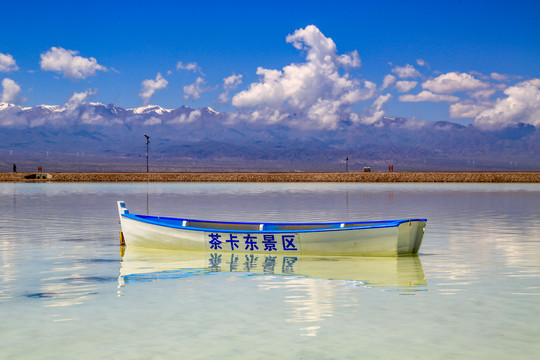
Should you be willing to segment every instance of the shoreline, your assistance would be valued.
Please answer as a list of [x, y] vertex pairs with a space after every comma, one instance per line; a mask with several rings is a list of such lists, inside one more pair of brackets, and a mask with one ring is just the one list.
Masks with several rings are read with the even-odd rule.
[[0, 173], [0, 182], [24, 183], [41, 182], [130, 182], [245, 182], [266, 182], [270, 183], [279, 182], [289, 183], [294, 182], [343, 182], [402, 183], [406, 182], [413, 183], [540, 183], [540, 172], [531, 172], [173, 172], [162, 173], [118, 172], [60, 172], [42, 173], [52, 175], [51, 179], [30, 179], [24, 178], [36, 174], [25, 172], [18, 173], [8, 172]]

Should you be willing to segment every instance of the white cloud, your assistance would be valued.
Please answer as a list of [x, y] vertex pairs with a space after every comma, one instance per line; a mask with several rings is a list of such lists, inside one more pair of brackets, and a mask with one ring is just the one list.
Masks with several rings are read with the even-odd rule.
[[21, 91], [21, 89], [19, 85], [14, 81], [13, 80], [8, 78], [4, 78], [2, 81], [2, 85], [3, 89], [1, 98], [1, 102], [8, 103], [18, 103], [20, 99], [19, 100], [19, 95]]
[[143, 123], [144, 126], [148, 126], [159, 125], [163, 122], [162, 121], [160, 118], [152, 116], [148, 119], [146, 119]]
[[219, 101], [224, 104], [228, 102], [230, 98], [229, 97], [229, 93], [227, 92], [223, 92], [225, 93], [221, 93], [218, 97]]
[[194, 110], [187, 114], [184, 113], [168, 122], [170, 124], [178, 124], [189, 123], [193, 122], [201, 117], [201, 111], [199, 110]]
[[463, 101], [450, 105], [449, 109], [451, 118], [474, 118], [481, 112], [487, 109], [488, 106], [470, 101]]
[[417, 64], [417, 65], [421, 66], [425, 66], [426, 64], [424, 60], [422, 59], [418, 59], [416, 60]]
[[[324, 99], [320, 99], [308, 109], [307, 115], [309, 119], [316, 120], [317, 127], [326, 128], [335, 128], [339, 119], [339, 115], [340, 103], [339, 101]], [[284, 113], [274, 120], [271, 120], [271, 122], [277, 122], [281, 121], [286, 118], [287, 114]]]
[[473, 71], [469, 71], [469, 74], [473, 75], [480, 79], [485, 80], [490, 80], [491, 78], [491, 77], [480, 72], [472, 70]]
[[195, 62], [187, 63], [185, 64], [181, 61], [179, 61], [176, 66], [176, 69], [179, 70], [184, 70], [191, 71], [195, 73], [200, 73], [201, 75], [205, 75], [202, 72], [202, 70], [199, 65]]
[[532, 79], [519, 84], [518, 85], [522, 84], [526, 84], [527, 83], [538, 88], [540, 88], [540, 79], [538, 78], [534, 78], [536, 79]]
[[87, 89], [86, 91], [82, 92], [79, 93], [75, 92], [74, 93], [68, 101], [68, 103], [64, 106], [68, 109], [73, 109], [77, 107], [84, 102], [87, 98], [89, 96], [97, 94], [97, 89]]
[[233, 90], [237, 88], [242, 82], [243, 75], [242, 74], [236, 75], [237, 74], [232, 74], [232, 75], [228, 77], [223, 79], [223, 86], [225, 90]]
[[194, 101], [200, 99], [201, 94], [205, 92], [213, 90], [211, 87], [204, 87], [205, 81], [202, 77], [197, 77], [196, 81], [193, 83], [189, 85], [184, 86], [183, 88], [184, 94], [183, 98], [188, 101], [191, 97]]
[[472, 98], [481, 99], [489, 99], [496, 91], [496, 89], [484, 89], [482, 90], [474, 91], [469, 94]]
[[392, 86], [398, 90], [400, 92], [405, 92], [409, 91], [415, 87], [419, 83], [416, 81], [410, 81], [402, 80], [396, 81], [396, 77], [390, 74], [389, 74], [384, 77], [383, 82], [383, 83], [380, 88], [381, 91], [388, 88]]
[[232, 104], [239, 108], [257, 108], [252, 113], [252, 120], [271, 122], [289, 121], [293, 125], [308, 127], [329, 128], [335, 128], [344, 113], [349, 112], [351, 106], [356, 103], [373, 97], [376, 92], [376, 85], [365, 80], [362, 87], [359, 81], [351, 78], [348, 73], [340, 74], [340, 67], [360, 67], [360, 59], [356, 51], [342, 56], [337, 54], [336, 46], [333, 40], [324, 36], [317, 27], [310, 25], [305, 28], [297, 30], [292, 34], [287, 36], [286, 41], [290, 43], [297, 49], [306, 52], [306, 62], [287, 65], [281, 70], [257, 68], [257, 74], [262, 78], [257, 82], [251, 84], [249, 89], [236, 94], [232, 99]]
[[34, 127], [46, 125], [65, 126], [76, 124], [99, 125], [105, 125], [120, 124], [126, 121], [121, 117], [110, 117], [105, 116], [101, 113], [100, 106], [95, 107], [86, 102], [89, 96], [97, 94], [97, 89], [87, 89], [86, 91], [80, 92], [75, 92], [64, 105], [41, 105], [31, 108], [25, 108], [15, 105], [0, 106], [0, 126], [23, 126]]
[[396, 89], [400, 92], [407, 92], [416, 87], [417, 83], [417, 81], [397, 81], [395, 85]]
[[141, 84], [142, 86], [141, 91], [138, 95], [143, 99], [145, 106], [156, 91], [167, 87], [168, 81], [158, 72], [155, 80], [149, 79], [143, 80]]
[[0, 72], [7, 72], [16, 71], [19, 69], [17, 65], [15, 60], [12, 55], [0, 53]]
[[373, 124], [381, 120], [386, 112], [383, 109], [384, 104], [392, 98], [392, 94], [388, 94], [384, 95], [381, 95], [375, 100], [370, 109], [369, 115], [365, 115], [360, 118], [361, 122], [369, 125]]
[[501, 81], [505, 81], [509, 79], [510, 77], [508, 75], [496, 73], [497, 72], [494, 72], [490, 74], [490, 77], [495, 80]]
[[[82, 124], [95, 125], [101, 125], [105, 124], [105, 118], [94, 110], [92, 107], [88, 108], [81, 107], [82, 104], [86, 103], [87, 97], [97, 94], [97, 89], [88, 89], [83, 92], [74, 92], [66, 104], [60, 108], [61, 112], [59, 116], [64, 122], [70, 122], [77, 118]], [[59, 121], [59, 119], [51, 118], [55, 121]], [[35, 122], [33, 126], [38, 125]]]
[[426, 101], [435, 102], [439, 102], [443, 101], [448, 102], [456, 102], [460, 100], [458, 97], [449, 95], [435, 94], [425, 90], [416, 95], [406, 94], [408, 95], [401, 95], [399, 98], [400, 101], [405, 102], [421, 102]]
[[199, 110], [194, 110], [189, 114], [188, 121], [191, 122], [195, 121], [196, 120], [201, 117], [201, 111]]
[[522, 82], [507, 88], [504, 92], [507, 98], [500, 98], [491, 107], [479, 112], [475, 119], [474, 124], [480, 128], [491, 129], [500, 129], [514, 124], [523, 123], [540, 126], [540, 79], [533, 79], [531, 80]]
[[422, 75], [411, 65], [407, 64], [406, 66], [400, 67], [398, 66], [392, 69], [392, 73], [393, 71], [398, 77], [402, 79], [409, 78], [414, 78], [419, 77]]
[[49, 51], [45, 52], [40, 55], [41, 59], [40, 64], [42, 70], [58, 72], [62, 74], [64, 78], [77, 79], [84, 79], [90, 76], [94, 76], [97, 70], [106, 71], [107, 68], [98, 64], [96, 59], [92, 57], [86, 58], [77, 55], [78, 51], [69, 50], [59, 47], [52, 47]]
[[463, 91], [469, 91], [489, 88], [488, 84], [481, 81], [466, 73], [451, 72], [439, 76], [433, 79], [425, 81], [422, 85], [422, 88], [439, 93], [451, 93]]
[[361, 60], [356, 49], [349, 54], [344, 54], [338, 57], [338, 62], [342, 65], [346, 67], [360, 67], [361, 65]]
[[0, 127], [24, 126], [28, 124], [27, 120], [23, 117], [19, 116], [20, 108], [19, 106], [12, 104], [5, 104], [0, 103]]
[[394, 84], [396, 81], [396, 77], [390, 74], [389, 74], [384, 77], [382, 87], [381, 85], [381, 90], [383, 90]]
[[102, 125], [106, 122], [103, 116], [92, 111], [91, 112], [87, 111], [81, 113], [80, 118], [81, 123], [89, 125]]
[[223, 88], [226, 91], [219, 95], [219, 100], [223, 103], [225, 103], [229, 101], [229, 92], [237, 88], [242, 82], [243, 75], [239, 74], [240, 75], [237, 75], [233, 73], [232, 75], [223, 79]]

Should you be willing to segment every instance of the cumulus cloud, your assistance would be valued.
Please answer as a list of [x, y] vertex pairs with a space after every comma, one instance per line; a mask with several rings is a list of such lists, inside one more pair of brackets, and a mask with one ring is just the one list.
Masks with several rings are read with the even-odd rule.
[[536, 126], [540, 126], [540, 79], [533, 79], [519, 83], [504, 90], [505, 98], [500, 98], [495, 101], [494, 105], [478, 113], [475, 118], [474, 124], [480, 128], [497, 130], [514, 124], [523, 123], [530, 124]]
[[455, 92], [485, 89], [489, 87], [488, 84], [481, 81], [466, 73], [450, 72], [426, 81], [422, 84], [422, 88], [438, 93], [445, 93], [449, 94]]
[[218, 97], [219, 101], [224, 104], [228, 102], [230, 98], [228, 92], [223, 92], [225, 93], [221, 93]]
[[[481, 100], [486, 100], [490, 98], [496, 91], [496, 89], [484, 89], [482, 90], [474, 91], [470, 93], [470, 96], [473, 98]], [[505, 89], [500, 89], [503, 90]]]
[[[90, 96], [97, 94], [97, 89], [87, 89], [86, 91], [80, 92], [74, 92], [66, 104], [59, 108], [60, 112], [56, 115], [60, 117], [57, 119], [53, 116], [49, 120], [69, 122], [74, 121], [71, 119], [78, 119], [79, 122], [83, 124], [94, 125], [101, 125], [105, 123], [105, 120], [103, 116], [95, 111], [93, 107], [87, 108], [81, 107]], [[38, 125], [35, 121], [32, 126]]]
[[418, 94], [414, 95], [410, 94], [399, 96], [399, 100], [403, 102], [421, 102], [425, 101], [434, 102], [442, 102], [440, 101], [449, 102], [456, 102], [460, 100], [458, 97], [449, 95], [439, 94], [435, 94], [429, 91], [424, 90]]
[[382, 87], [381, 85], [381, 90], [383, 90], [396, 83], [396, 77], [390, 74], [389, 74], [384, 77]]
[[422, 75], [411, 65], [407, 64], [406, 66], [400, 67], [398, 66], [392, 69], [392, 73], [393, 71], [400, 79], [413, 78], [419, 77]]
[[12, 55], [0, 53], [0, 72], [7, 72], [16, 71], [19, 69], [17, 65], [15, 60]]
[[481, 112], [490, 107], [484, 104], [476, 103], [470, 100], [467, 100], [450, 105], [449, 109], [451, 118], [474, 118]]
[[204, 87], [205, 83], [206, 83], [204, 79], [201, 77], [197, 77], [196, 81], [193, 83], [189, 85], [187, 85], [183, 87], [184, 94], [183, 98], [188, 101], [191, 97], [194, 101], [200, 99], [201, 94], [205, 92], [213, 90], [213, 88], [209, 87]]
[[143, 123], [144, 126], [150, 126], [159, 125], [163, 122], [162, 121], [160, 118], [152, 116], [148, 119], [146, 119]]
[[233, 90], [237, 88], [242, 82], [243, 75], [240, 75], [242, 74], [237, 75], [233, 73], [232, 75], [228, 77], [223, 79], [223, 86], [225, 90]]
[[375, 100], [370, 108], [370, 112], [368, 115], [364, 115], [359, 119], [362, 123], [370, 125], [375, 123], [381, 120], [386, 112], [383, 109], [384, 104], [392, 98], [392, 94], [387, 94], [385, 95], [381, 95]]
[[0, 103], [0, 127], [24, 126], [27, 125], [27, 120], [19, 115], [20, 111], [20, 107], [14, 104]]
[[348, 54], [344, 54], [339, 56], [337, 60], [342, 65], [346, 67], [360, 67], [361, 65], [361, 60], [357, 51], [355, 50]]
[[96, 59], [92, 57], [86, 58], [76, 55], [80, 52], [72, 50], [68, 50], [60, 47], [52, 47], [49, 51], [45, 52], [40, 55], [41, 59], [40, 64], [42, 70], [58, 72], [62, 74], [64, 78], [77, 79], [84, 79], [90, 76], [94, 76], [97, 70], [106, 71], [107, 68], [97, 63]]
[[176, 69], [179, 70], [184, 70], [191, 71], [195, 73], [200, 73], [201, 75], [205, 75], [202, 72], [202, 70], [198, 64], [196, 62], [186, 63], [185, 64], [181, 61], [179, 61], [176, 66]]
[[417, 65], [421, 66], [425, 66], [426, 64], [424, 60], [422, 59], [417, 59], [416, 61]]
[[357, 52], [341, 55], [337, 54], [336, 45], [332, 39], [323, 35], [317, 27], [310, 25], [305, 28], [297, 30], [286, 37], [286, 41], [305, 53], [306, 62], [295, 64], [286, 65], [282, 70], [258, 68], [256, 73], [260, 76], [260, 80], [250, 85], [249, 89], [236, 94], [232, 99], [232, 104], [239, 108], [255, 108], [251, 113], [253, 121], [265, 121], [269, 123], [288, 121], [294, 125], [323, 128], [335, 128], [344, 113], [348, 112], [353, 104], [373, 97], [376, 92], [376, 85], [365, 80], [362, 85], [358, 80], [352, 79], [348, 73], [340, 74], [340, 68], [359, 67], [361, 62]]
[[1, 96], [1, 102], [8, 103], [18, 103], [20, 99], [19, 98], [19, 97], [21, 90], [20, 86], [14, 81], [13, 80], [8, 78], [4, 78], [2, 81], [2, 85], [3, 89]]
[[193, 122], [201, 117], [201, 111], [199, 110], [193, 110], [188, 114], [184, 113], [169, 121], [168, 123], [171, 124], [180, 124], [189, 123]]
[[229, 95], [230, 91], [235, 90], [242, 82], [243, 75], [239, 74], [240, 75], [237, 75], [233, 73], [232, 75], [223, 79], [223, 89], [226, 91], [219, 95], [219, 100], [223, 103], [225, 103], [229, 101]]
[[470, 74], [477, 77], [478, 78], [484, 80], [490, 80], [490, 76], [484, 74], [480, 72], [472, 70], [473, 71], [469, 71], [469, 75]]
[[400, 92], [407, 92], [416, 87], [417, 83], [417, 81], [397, 81], [395, 84], [396, 89]]
[[86, 91], [77, 93], [78, 92], [74, 92], [74, 93], [70, 98], [65, 106], [69, 109], [73, 109], [85, 102], [85, 101], [89, 96], [97, 94], [97, 89], [87, 89]]
[[158, 72], [156, 76], [155, 80], [151, 79], [147, 79], [142, 81], [141, 85], [142, 85], [141, 91], [138, 95], [143, 99], [145, 106], [156, 91], [164, 88], [168, 85], [168, 81]]
[[509, 79], [510, 77], [508, 75], [496, 73], [497, 72], [494, 72], [490, 74], [490, 77], [495, 80], [500, 81], [505, 81]]
[[80, 121], [82, 124], [93, 125], [102, 125], [106, 122], [103, 116], [92, 111], [86, 111], [81, 113], [80, 117]]
[[[74, 92], [65, 105], [39, 105], [33, 108], [22, 108], [13, 104], [8, 107], [9, 112], [4, 111], [0, 111], [0, 125], [7, 126], [22, 126], [35, 127], [45, 125], [49, 125], [64, 126], [70, 124], [77, 123], [95, 125], [118, 123], [122, 121], [118, 119], [106, 123], [106, 119], [97, 111], [92, 107], [86, 107], [85, 104], [88, 97], [97, 93], [97, 89], [87, 89], [86, 91], [80, 92]], [[39, 109], [36, 114], [35, 109]]]
[[383, 82], [380, 88], [381, 91], [391, 87], [393, 87], [399, 91], [400, 92], [407, 92], [414, 88], [419, 83], [416, 81], [411, 81], [403, 80], [395, 81], [397, 80], [395, 76], [390, 74], [389, 74], [384, 77]]

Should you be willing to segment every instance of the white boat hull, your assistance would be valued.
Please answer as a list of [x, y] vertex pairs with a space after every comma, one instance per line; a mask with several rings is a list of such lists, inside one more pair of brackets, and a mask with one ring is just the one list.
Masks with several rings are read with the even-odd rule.
[[[346, 223], [326, 228], [310, 229], [310, 226], [322, 226], [322, 224], [261, 224], [258, 230], [235, 230], [235, 226], [257, 226], [257, 224], [239, 223], [214, 223], [184, 220], [181, 226], [182, 219], [159, 218], [129, 214], [126, 209], [120, 216], [123, 237], [126, 245], [160, 249], [221, 252], [314, 255], [397, 256], [417, 253], [421, 245], [426, 224], [425, 219], [399, 220], [388, 222], [356, 224]], [[221, 229], [194, 227], [194, 225], [203, 226], [207, 224], [228, 226], [233, 229]], [[159, 223], [164, 219], [168, 219], [170, 223]], [[178, 221], [177, 225], [171, 224], [173, 220]], [[279, 228], [291, 228], [280, 231]]]

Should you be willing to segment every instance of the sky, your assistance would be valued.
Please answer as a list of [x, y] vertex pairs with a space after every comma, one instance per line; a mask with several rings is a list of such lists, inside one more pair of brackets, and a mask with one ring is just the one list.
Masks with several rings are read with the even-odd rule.
[[287, 122], [303, 127], [336, 128], [340, 119], [374, 125], [384, 117], [403, 117], [426, 121], [449, 121], [493, 129], [522, 122], [540, 127], [540, 1], [481, 1], [459, 0], [437, 1], [154, 1], [108, 2], [40, 1], [4, 2], [0, 19], [0, 102], [29, 107], [41, 104], [56, 105], [88, 101], [133, 108], [153, 104], [171, 109], [186, 106], [197, 108], [208, 106], [244, 121], [271, 123]]

